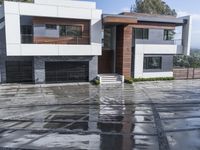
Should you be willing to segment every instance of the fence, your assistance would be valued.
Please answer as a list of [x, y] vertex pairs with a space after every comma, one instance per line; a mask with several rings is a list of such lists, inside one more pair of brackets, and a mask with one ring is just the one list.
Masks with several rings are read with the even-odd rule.
[[177, 68], [173, 69], [174, 78], [177, 79], [200, 79], [200, 68]]

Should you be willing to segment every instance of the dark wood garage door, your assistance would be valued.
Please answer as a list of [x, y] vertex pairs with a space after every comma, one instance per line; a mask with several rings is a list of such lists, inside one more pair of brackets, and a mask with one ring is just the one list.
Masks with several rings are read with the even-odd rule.
[[46, 81], [47, 83], [60, 82], [84, 82], [89, 80], [89, 63], [87, 62], [47, 62], [45, 63]]
[[7, 83], [29, 83], [33, 82], [33, 66], [32, 61], [7, 61], [6, 64], [6, 77]]

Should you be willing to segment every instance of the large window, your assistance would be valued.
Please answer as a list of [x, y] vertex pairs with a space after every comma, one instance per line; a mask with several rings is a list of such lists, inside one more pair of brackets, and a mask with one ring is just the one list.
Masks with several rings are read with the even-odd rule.
[[162, 57], [144, 57], [144, 69], [162, 69]]
[[148, 39], [149, 37], [149, 29], [137, 28], [135, 28], [135, 39]]
[[21, 28], [21, 42], [24, 43], [32, 43], [33, 41], [33, 27], [30, 25], [22, 25]]
[[82, 35], [82, 26], [78, 26], [68, 25], [60, 25], [60, 36], [66, 36], [77, 37], [81, 37]]
[[164, 30], [164, 40], [173, 40], [174, 38], [175, 33], [174, 30]]
[[112, 28], [104, 28], [104, 32], [103, 35], [104, 33], [102, 44], [103, 42], [103, 47], [105, 48], [112, 49]]

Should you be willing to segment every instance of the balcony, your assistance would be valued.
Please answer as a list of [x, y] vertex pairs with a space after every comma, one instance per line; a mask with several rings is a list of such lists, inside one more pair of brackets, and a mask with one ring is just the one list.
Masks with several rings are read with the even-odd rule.
[[59, 44], [63, 45], [61, 44], [68, 45], [90, 45], [90, 38], [89, 36], [71, 37], [66, 37], [68, 36], [64, 37], [55, 38], [49, 37], [35, 37], [31, 34], [21, 34], [21, 43], [24, 44]]

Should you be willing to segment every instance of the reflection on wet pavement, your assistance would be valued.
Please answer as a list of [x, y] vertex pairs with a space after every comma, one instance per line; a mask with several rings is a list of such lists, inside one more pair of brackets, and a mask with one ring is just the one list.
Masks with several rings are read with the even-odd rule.
[[64, 84], [54, 85], [4, 85], [0, 86], [0, 148], [40, 149], [95, 150], [158, 150], [164, 148], [160, 145], [165, 145], [164, 149], [180, 150], [200, 150], [200, 144], [198, 141], [200, 140], [200, 81], [198, 80], [190, 81], [153, 82], [139, 83], [132, 85], [121, 85], [93, 86], [88, 84], [82, 85], [68, 85]]

